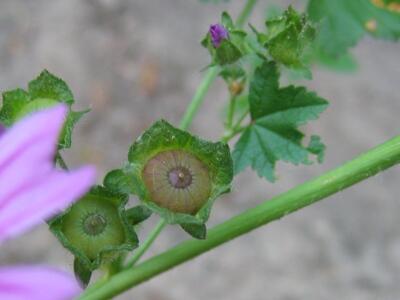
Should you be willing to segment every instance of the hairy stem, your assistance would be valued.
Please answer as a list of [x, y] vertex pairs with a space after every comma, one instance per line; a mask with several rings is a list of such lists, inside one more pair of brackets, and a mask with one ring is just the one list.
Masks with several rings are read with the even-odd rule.
[[304, 183], [255, 207], [250, 209], [211, 229], [206, 240], [195, 240], [191, 239], [183, 242], [173, 248], [138, 265], [134, 268], [126, 270], [114, 276], [104, 285], [86, 297], [80, 298], [87, 300], [107, 299], [116, 295], [178, 265], [222, 244], [270, 222], [276, 220], [340, 191], [380, 172], [400, 162], [400, 136], [396, 137], [361, 155], [339, 167]]

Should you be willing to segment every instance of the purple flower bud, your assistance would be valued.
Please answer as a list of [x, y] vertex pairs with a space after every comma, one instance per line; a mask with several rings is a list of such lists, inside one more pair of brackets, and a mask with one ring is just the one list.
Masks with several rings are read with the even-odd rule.
[[228, 31], [223, 25], [219, 24], [213, 24], [215, 25], [211, 25], [209, 30], [211, 37], [211, 39], [212, 43], [215, 48], [218, 48], [223, 40], [229, 38], [229, 34]]

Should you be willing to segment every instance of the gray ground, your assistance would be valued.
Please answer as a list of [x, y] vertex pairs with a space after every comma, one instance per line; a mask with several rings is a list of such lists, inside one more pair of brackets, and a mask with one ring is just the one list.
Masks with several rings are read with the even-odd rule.
[[[215, 22], [224, 8], [236, 15], [243, 2], [238, 0], [222, 5], [204, 5], [194, 0], [113, 1], [109, 0], [30, 1], [2, 0], [0, 6], [0, 90], [23, 86], [44, 67], [64, 78], [71, 86], [79, 103], [78, 108], [92, 107], [92, 113], [77, 127], [74, 146], [67, 156], [70, 165], [97, 164], [101, 176], [108, 169], [117, 167], [125, 160], [128, 146], [139, 133], [160, 117], [177, 124], [202, 75], [200, 71], [208, 62], [207, 52], [197, 44], [210, 23]], [[187, 299], [275, 300], [314, 299], [389, 300], [400, 298], [400, 230], [398, 188], [400, 177], [399, 168], [394, 168], [330, 198], [223, 246], [140, 286], [118, 298], [152, 300]], [[328, 147], [325, 164], [321, 165], [294, 167], [282, 164], [277, 168], [281, 179], [273, 185], [258, 178], [251, 172], [245, 172], [236, 178], [234, 192], [216, 203], [210, 222], [216, 224], [274, 195], [342, 163], [361, 152], [398, 134], [400, 103], [398, 95], [400, 72], [400, 45], [366, 39], [354, 50], [362, 66], [356, 74], [342, 75], [316, 69], [310, 87], [331, 101], [331, 106], [319, 121], [306, 129], [322, 135]], [[70, 271], [72, 258], [43, 226], [3, 247], [0, 256], [1, 264], [24, 262], [50, 263]], [[218, 115], [226, 95], [222, 82], [217, 81], [193, 125], [193, 132], [215, 140], [221, 130]], [[188, 237], [177, 228], [168, 227], [148, 254], [155, 254]], [[265, 6], [273, 1], [260, 1], [253, 23], [260, 25]], [[141, 235], [148, 231], [151, 224], [146, 224]], [[157, 221], [154, 216], [149, 223]]]

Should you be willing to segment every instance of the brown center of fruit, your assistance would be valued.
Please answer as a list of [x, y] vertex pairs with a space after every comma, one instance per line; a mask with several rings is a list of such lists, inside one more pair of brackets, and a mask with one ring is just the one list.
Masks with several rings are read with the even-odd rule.
[[169, 171], [168, 176], [169, 183], [175, 188], [179, 189], [183, 189], [191, 185], [192, 181], [192, 176], [190, 172], [187, 168], [183, 167], [176, 167]]

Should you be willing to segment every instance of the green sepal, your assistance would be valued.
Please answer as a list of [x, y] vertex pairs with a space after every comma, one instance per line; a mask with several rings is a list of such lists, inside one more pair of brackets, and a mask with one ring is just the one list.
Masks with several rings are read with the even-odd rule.
[[215, 54], [214, 58], [215, 58], [217, 64], [224, 65], [231, 64], [237, 61], [242, 55], [242, 54], [235, 44], [228, 40], [223, 40], [218, 48], [215, 49]]
[[152, 210], [143, 205], [139, 205], [126, 210], [128, 211], [126, 211], [127, 218], [132, 225], [137, 225], [142, 222], [149, 218], [152, 214]]
[[224, 11], [221, 16], [221, 22], [224, 27], [228, 30], [233, 30], [234, 28], [234, 23], [231, 17], [228, 12]]
[[111, 190], [118, 193], [128, 194], [133, 192], [135, 188], [136, 183], [133, 179], [128, 177], [125, 172], [121, 169], [116, 169], [107, 173], [103, 181], [103, 185], [110, 190]]
[[71, 106], [74, 102], [74, 98], [72, 93], [67, 84], [61, 79], [55, 76], [46, 70], [43, 70], [37, 78], [28, 83], [28, 92], [32, 99], [43, 98], [58, 100], [59, 102], [63, 102]]
[[206, 239], [207, 231], [206, 226], [203, 224], [181, 224], [182, 229], [193, 237], [197, 239]]
[[70, 148], [72, 132], [74, 127], [77, 122], [88, 110], [77, 112], [73, 111], [71, 107], [74, 102], [72, 93], [65, 82], [59, 78], [44, 70], [39, 76], [28, 84], [28, 91], [18, 88], [13, 90], [7, 91], [2, 94], [3, 98], [3, 104], [0, 110], [0, 122], [7, 127], [11, 126], [16, 122], [27, 115], [39, 110], [52, 107], [60, 103], [65, 103], [68, 107], [68, 114], [61, 134], [59, 140], [58, 149], [63, 149]]
[[79, 259], [75, 257], [74, 260], [73, 269], [74, 267], [74, 273], [76, 278], [82, 287], [82, 288], [86, 288], [90, 280], [92, 273], [92, 271], [87, 268], [84, 263], [82, 263]]
[[299, 15], [290, 5], [282, 16], [265, 21], [268, 30], [267, 35], [262, 37], [265, 41], [265, 44], [270, 54], [276, 61], [281, 63], [288, 67], [295, 68], [304, 68], [308, 61], [311, 54], [311, 46], [316, 34], [316, 30], [308, 20], [305, 14]]
[[[137, 195], [145, 206], [165, 219], [167, 223], [174, 224], [203, 224], [208, 220], [211, 208], [214, 202], [220, 195], [229, 191], [233, 175], [233, 165], [228, 144], [220, 142], [213, 143], [203, 140], [184, 131], [174, 127], [164, 120], [160, 120], [155, 123], [138, 138], [131, 147], [128, 156], [129, 164], [123, 170], [128, 177], [136, 183], [131, 185], [132, 189], [131, 192]], [[148, 191], [142, 179], [142, 172], [147, 162], [156, 155], [161, 152], [169, 150], [181, 150], [190, 153], [199, 159], [208, 169], [211, 180], [211, 193], [209, 198], [195, 215], [174, 212], [160, 206], [151, 201]]]
[[[62, 213], [49, 221], [50, 229], [64, 247], [70, 251], [80, 262], [87, 270], [93, 271], [103, 265], [107, 265], [138, 246], [138, 239], [133, 226], [128, 220], [125, 207], [128, 201], [128, 196], [123, 194], [119, 194], [109, 190], [101, 186], [95, 186], [82, 198]], [[98, 240], [92, 243], [89, 241], [90, 237], [82, 229], [83, 215], [90, 213], [91, 205], [94, 209], [96, 213], [102, 213], [103, 215], [112, 216], [112, 232], [113, 236], [117, 235], [122, 238], [113, 245], [105, 241], [103, 246]], [[95, 202], [95, 204], [82, 204], [82, 201], [91, 202]], [[71, 233], [66, 233], [67, 230], [76, 230]], [[88, 250], [93, 257], [89, 257]], [[72, 235], [74, 240], [70, 240]]]

